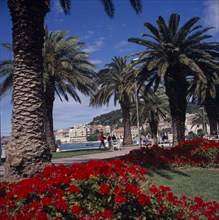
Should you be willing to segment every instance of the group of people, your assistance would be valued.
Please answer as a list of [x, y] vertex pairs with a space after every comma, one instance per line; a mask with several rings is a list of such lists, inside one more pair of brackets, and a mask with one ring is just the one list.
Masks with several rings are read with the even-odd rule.
[[100, 139], [100, 144], [99, 148], [103, 147], [102, 146], [106, 149], [105, 139], [106, 140], [107, 139], [109, 146], [110, 149], [112, 149], [112, 142], [115, 142], [116, 140], [116, 136], [115, 135], [111, 136], [109, 133], [108, 137], [105, 137], [102, 131], [100, 134], [99, 141]]

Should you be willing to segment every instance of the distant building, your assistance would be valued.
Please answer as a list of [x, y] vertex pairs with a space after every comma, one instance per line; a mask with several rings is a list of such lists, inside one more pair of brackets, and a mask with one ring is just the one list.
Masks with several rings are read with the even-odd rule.
[[124, 132], [124, 128], [122, 127], [118, 128], [113, 130], [113, 134], [118, 138], [122, 137], [123, 139]]
[[71, 143], [78, 142], [86, 142], [87, 140], [87, 129], [85, 125], [78, 125], [80, 126], [76, 126], [70, 129], [69, 130], [69, 135], [70, 141]]
[[63, 143], [70, 143], [69, 130], [70, 129], [61, 129], [54, 131], [55, 139], [56, 140], [60, 140], [62, 144]]

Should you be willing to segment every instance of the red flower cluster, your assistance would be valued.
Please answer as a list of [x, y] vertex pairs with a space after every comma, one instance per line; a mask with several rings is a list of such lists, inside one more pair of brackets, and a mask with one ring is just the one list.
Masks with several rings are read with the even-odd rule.
[[110, 192], [110, 186], [107, 184], [103, 184], [100, 186], [100, 190], [99, 190], [101, 194], [109, 194]]
[[170, 166], [187, 166], [210, 167], [219, 167], [219, 143], [212, 140], [200, 139], [195, 140], [187, 140], [180, 143], [177, 146], [167, 149], [155, 145], [151, 147], [143, 147], [139, 149], [133, 150], [128, 154], [120, 158], [128, 162], [134, 162], [136, 165], [136, 162], [143, 166], [160, 166], [164, 167], [165, 165]]
[[44, 169], [43, 173], [16, 183], [12, 183], [0, 182], [0, 189], [1, 194], [0, 201], [0, 220], [27, 220], [31, 219], [42, 220], [52, 219], [56, 220], [69, 219], [89, 220], [102, 219], [200, 219], [210, 219], [215, 220], [219, 218], [219, 204], [215, 202], [204, 202], [202, 198], [197, 197], [192, 200], [185, 197], [179, 198], [172, 193], [169, 187], [152, 185], [146, 178], [146, 170], [136, 165], [131, 165], [119, 160], [114, 160], [110, 161], [90, 161], [86, 163], [77, 164], [67, 167], [63, 165], [55, 166], [51, 166]]

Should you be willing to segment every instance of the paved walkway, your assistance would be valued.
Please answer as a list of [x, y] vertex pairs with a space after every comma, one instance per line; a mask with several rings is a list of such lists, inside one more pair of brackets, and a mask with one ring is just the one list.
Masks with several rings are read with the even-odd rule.
[[[68, 165], [73, 163], [80, 162], [86, 162], [90, 160], [98, 160], [111, 158], [121, 156], [129, 153], [131, 150], [139, 148], [138, 146], [134, 146], [130, 147], [122, 147], [121, 150], [117, 151], [103, 152], [104, 153], [91, 154], [78, 156], [65, 158], [56, 159], [52, 159], [52, 161], [55, 165], [62, 164]], [[3, 176], [4, 174], [4, 170], [3, 166], [0, 166], [0, 176]]]

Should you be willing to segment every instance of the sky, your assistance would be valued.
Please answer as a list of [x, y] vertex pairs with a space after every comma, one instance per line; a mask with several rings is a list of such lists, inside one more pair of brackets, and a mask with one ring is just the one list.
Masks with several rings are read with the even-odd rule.
[[[136, 15], [128, 0], [114, 0], [115, 6], [115, 15], [112, 19], [107, 16], [104, 10], [103, 6], [99, 0], [72, 0], [72, 7], [70, 15], [65, 15], [60, 6], [58, 0], [51, 0], [51, 10], [47, 15], [45, 19], [45, 23], [50, 31], [64, 30], [68, 31], [69, 36], [77, 36], [81, 42], [86, 43], [85, 51], [91, 55], [89, 61], [97, 65], [98, 69], [103, 68], [105, 64], [109, 64], [114, 56], [124, 56], [145, 50], [144, 48], [128, 41], [129, 37], [141, 37], [141, 33], [148, 33], [146, 28], [143, 25], [146, 21], [156, 25], [157, 16], [163, 16], [167, 21], [172, 13], [178, 13], [181, 17], [181, 25], [191, 18], [197, 16], [202, 18], [198, 24], [208, 27], [216, 27], [209, 32], [213, 36], [212, 41], [219, 41], [219, 0], [143, 0], [143, 10], [140, 15]], [[73, 99], [69, 99], [69, 102], [61, 101], [56, 97], [54, 105], [54, 110], [53, 114], [54, 122], [54, 129], [62, 129], [72, 127], [79, 124], [88, 124], [95, 117], [119, 108], [119, 106], [114, 106], [112, 102], [107, 106], [103, 106], [100, 108], [93, 108], [89, 107], [89, 98], [81, 95], [82, 104], [76, 103]], [[6, 0], [0, 0], [0, 44], [5, 43], [12, 42], [11, 20]], [[1, 136], [10, 135], [11, 129], [11, 118], [12, 106], [10, 102], [12, 94], [8, 94], [0, 99], [1, 109]], [[12, 55], [0, 45], [0, 60], [12, 58]]]

